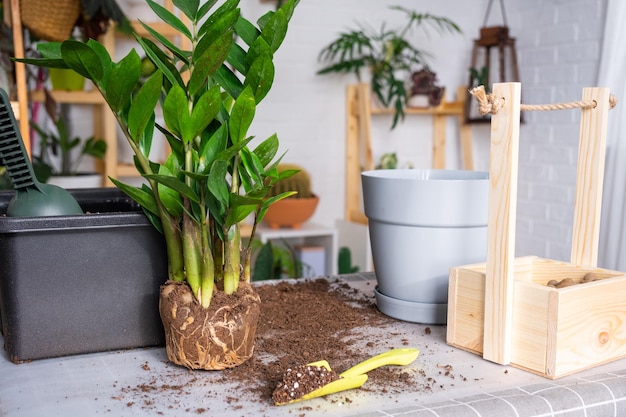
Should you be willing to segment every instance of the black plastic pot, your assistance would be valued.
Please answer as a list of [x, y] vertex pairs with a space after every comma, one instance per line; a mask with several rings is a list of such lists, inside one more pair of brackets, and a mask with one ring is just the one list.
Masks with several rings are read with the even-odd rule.
[[108, 188], [71, 190], [86, 214], [77, 216], [62, 216], [13, 218], [4, 216], [8, 204], [13, 195], [13, 191], [0, 191], [0, 311], [5, 347], [12, 361], [19, 362], [49, 357], [160, 345], [164, 344], [164, 334], [158, 311], [159, 286], [167, 280], [167, 259], [164, 239], [153, 227], [137, 205], [117, 189]]

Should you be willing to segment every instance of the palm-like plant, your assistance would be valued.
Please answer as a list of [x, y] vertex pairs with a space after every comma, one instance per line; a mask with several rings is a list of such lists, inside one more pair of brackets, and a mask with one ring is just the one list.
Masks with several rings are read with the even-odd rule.
[[398, 29], [389, 29], [383, 23], [378, 31], [361, 24], [357, 29], [340, 33], [338, 38], [321, 50], [319, 60], [330, 64], [318, 71], [318, 74], [341, 73], [345, 74], [354, 73], [360, 81], [363, 68], [371, 71], [371, 84], [373, 93], [384, 107], [393, 106], [395, 111], [392, 128], [404, 117], [404, 110], [408, 96], [405, 79], [400, 74], [408, 75], [417, 68], [427, 66], [429, 54], [413, 45], [408, 38], [414, 29], [421, 27], [428, 33], [428, 28], [441, 33], [461, 33], [459, 26], [448, 18], [429, 14], [418, 13], [399, 6], [394, 6], [390, 8], [404, 13], [407, 19], [406, 25]]
[[[167, 242], [170, 280], [187, 282], [203, 307], [209, 307], [216, 282], [228, 295], [236, 291], [240, 280], [240, 259], [243, 266], [242, 280], [248, 280], [250, 271], [250, 246], [240, 249], [239, 223], [253, 213], [256, 227], [270, 204], [291, 194], [265, 198], [271, 185], [281, 178], [276, 168], [279, 141], [274, 134], [252, 149], [248, 146], [253, 138], [248, 133], [257, 105], [269, 92], [274, 76], [273, 55], [283, 41], [296, 1], [287, 1], [283, 7], [262, 17], [256, 26], [241, 16], [237, 0], [227, 0], [210, 15], [216, 1], [200, 4], [199, 0], [174, 0], [174, 5], [192, 22], [189, 28], [175, 15], [154, 1], [146, 0], [153, 11], [166, 23], [192, 42], [192, 50], [182, 50], [164, 36], [145, 24], [145, 28], [155, 40], [137, 37], [138, 44], [158, 69], [146, 80], [141, 80], [141, 58], [134, 49], [118, 62], [114, 62], [103, 45], [92, 39], [85, 42], [70, 40], [59, 43], [45, 43], [38, 47], [44, 59], [25, 59], [27, 63], [43, 66], [72, 69], [92, 81], [113, 112], [135, 155], [135, 165], [148, 184], [137, 188], [112, 179], [117, 186], [142, 205], [154, 225], [164, 233]], [[167, 137], [172, 152], [163, 164], [148, 160], [155, 128]], [[160, 102], [163, 109], [165, 126], [155, 123], [155, 108]], [[242, 44], [235, 42], [236, 36], [243, 40]]]

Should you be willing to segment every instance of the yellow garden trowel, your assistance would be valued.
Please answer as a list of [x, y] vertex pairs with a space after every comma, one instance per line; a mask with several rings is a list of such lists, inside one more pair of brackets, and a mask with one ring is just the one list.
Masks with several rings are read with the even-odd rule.
[[[282, 405], [306, 400], [360, 387], [368, 380], [367, 372], [380, 367], [388, 365], [407, 365], [413, 362], [419, 354], [419, 350], [414, 348], [397, 348], [377, 355], [358, 364], [350, 368], [339, 375], [339, 379], [326, 384], [298, 398], [291, 399], [287, 401], [274, 403], [277, 405]], [[330, 371], [330, 366], [326, 360], [323, 360], [306, 365], [313, 367], [322, 367]]]

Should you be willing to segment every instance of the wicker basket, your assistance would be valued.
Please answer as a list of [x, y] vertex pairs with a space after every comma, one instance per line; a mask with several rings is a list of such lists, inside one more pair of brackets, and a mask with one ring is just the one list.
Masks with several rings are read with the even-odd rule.
[[20, 9], [23, 25], [35, 36], [43, 40], [52, 41], [62, 41], [70, 38], [72, 30], [80, 12], [80, 0], [57, 0], [53, 2], [46, 0], [20, 0]]

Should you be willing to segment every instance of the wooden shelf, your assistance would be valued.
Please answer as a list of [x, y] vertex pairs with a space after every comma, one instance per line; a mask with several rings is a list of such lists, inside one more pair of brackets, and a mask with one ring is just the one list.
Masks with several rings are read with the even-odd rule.
[[[101, 94], [96, 90], [90, 91], [74, 91], [52, 90], [50, 92], [55, 101], [59, 103], [82, 104], [105, 104], [105, 101]], [[43, 102], [45, 98], [43, 90], [31, 91], [31, 100], [37, 102]]]
[[[98, 171], [102, 173], [104, 178], [103, 186], [114, 186], [108, 178], [135, 177], [139, 175], [134, 165], [118, 161], [118, 127], [114, 115], [99, 92], [95, 88], [90, 91], [68, 91], [54, 90], [50, 92], [55, 101], [59, 103], [93, 105], [94, 136], [102, 138], [107, 142], [107, 151], [103, 162], [97, 161]], [[181, 37], [173, 28], [162, 22], [146, 22], [149, 26], [178, 44], [183, 48], [190, 48], [190, 42], [187, 38]], [[121, 39], [132, 39], [112, 28], [99, 39], [111, 55], [115, 58], [116, 43]], [[42, 102], [46, 99], [43, 91], [29, 91], [29, 99], [36, 102]], [[134, 21], [130, 23], [139, 36], [149, 36], [148, 32], [138, 21]], [[172, 0], [166, 0], [163, 5], [171, 11], [173, 7]], [[183, 18], [183, 23], [188, 23], [188, 19]]]
[[[361, 184], [360, 177], [362, 169], [371, 170], [375, 167], [373, 156], [371, 133], [371, 117], [378, 115], [393, 115], [394, 109], [377, 107], [372, 105], [370, 84], [348, 85], [346, 104], [346, 198], [345, 219], [357, 223], [367, 224], [367, 219], [360, 208], [361, 196]], [[473, 156], [471, 132], [471, 127], [464, 122], [464, 111], [466, 92], [466, 87], [459, 87], [457, 95], [460, 100], [452, 102], [442, 102], [439, 106], [430, 108], [405, 108], [405, 115], [420, 115], [431, 116], [433, 125], [432, 156], [432, 169], [445, 169], [446, 139], [446, 122], [448, 117], [456, 117], [460, 125], [460, 140], [463, 168], [469, 170], [473, 169]]]

